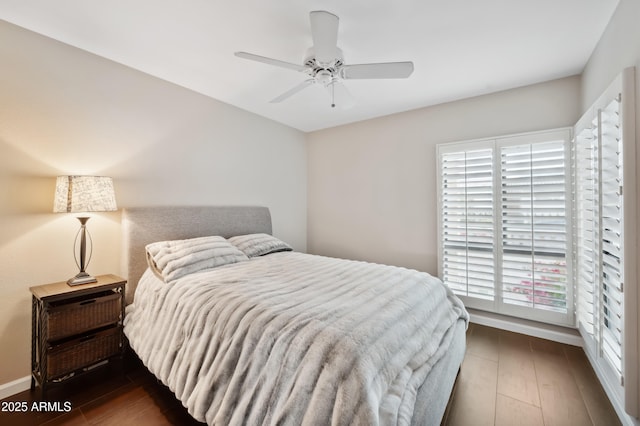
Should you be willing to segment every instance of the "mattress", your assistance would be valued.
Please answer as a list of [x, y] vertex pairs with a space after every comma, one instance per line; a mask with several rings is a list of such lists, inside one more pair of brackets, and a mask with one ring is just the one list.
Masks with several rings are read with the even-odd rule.
[[466, 351], [466, 336], [467, 322], [461, 318], [457, 323], [453, 332], [454, 336], [446, 353], [432, 368], [418, 392], [411, 422], [413, 426], [433, 426], [440, 425], [450, 400], [456, 379]]
[[186, 276], [167, 284], [149, 271], [145, 272], [137, 288], [133, 304], [127, 307], [125, 331], [131, 346], [149, 370], [174, 392], [195, 419], [211, 424], [346, 424], [438, 424], [464, 352], [464, 333], [468, 317], [460, 300], [436, 278], [415, 270], [290, 252], [280, 252]]

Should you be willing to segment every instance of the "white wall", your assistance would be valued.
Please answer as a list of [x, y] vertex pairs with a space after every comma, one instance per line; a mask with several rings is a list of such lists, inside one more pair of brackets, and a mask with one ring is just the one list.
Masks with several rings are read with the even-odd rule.
[[[640, 187], [640, 175], [637, 171], [640, 162], [640, 97], [640, 0], [621, 0], [619, 5], [606, 30], [583, 71], [581, 91], [581, 109], [583, 113], [621, 72], [627, 67], [636, 66], [636, 92], [635, 96], [636, 110], [636, 138], [635, 142], [636, 150], [636, 207], [637, 217], [636, 224], [640, 224], [640, 197], [637, 192]], [[638, 306], [640, 306], [640, 292], [637, 282], [625, 282], [625, 291], [635, 291], [638, 299], [636, 304], [625, 306], [625, 315], [634, 315], [637, 322], [637, 327], [626, 327], [637, 334], [637, 341], [634, 349], [636, 362], [640, 348], [636, 345], [640, 340], [640, 315], [638, 315]], [[640, 242], [640, 225], [636, 230], [636, 242]], [[640, 262], [636, 262], [637, 272], [635, 277], [640, 277]], [[639, 407], [640, 405], [640, 395], [636, 395]], [[640, 376], [639, 381], [636, 385], [636, 389], [640, 388]], [[640, 424], [639, 420], [635, 420], [635, 424]]]
[[579, 77], [570, 77], [549, 82], [421, 109], [311, 133], [308, 137], [308, 248], [312, 253], [400, 265], [437, 274], [436, 196], [436, 172], [435, 145], [441, 143], [568, 126], [573, 125], [578, 117]]
[[[271, 209], [275, 234], [302, 251], [306, 250], [306, 137], [300, 132], [104, 59], [0, 21], [0, 385], [30, 374], [31, 309], [29, 286], [68, 279], [77, 272], [72, 253], [73, 240], [79, 224], [73, 215], [52, 214], [55, 176], [61, 174], [103, 174], [114, 177], [117, 199], [120, 207], [179, 204], [209, 204], [264, 205]], [[94, 274], [120, 272], [120, 213], [95, 214], [88, 225], [93, 236], [95, 252], [88, 271]]]

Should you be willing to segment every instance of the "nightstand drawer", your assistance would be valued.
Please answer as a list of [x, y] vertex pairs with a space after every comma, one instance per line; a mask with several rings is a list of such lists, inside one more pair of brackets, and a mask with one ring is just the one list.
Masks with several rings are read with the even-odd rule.
[[115, 326], [110, 328], [69, 341], [60, 344], [49, 349], [49, 354], [47, 358], [47, 374], [46, 380], [58, 377], [83, 367], [89, 366], [119, 353], [122, 347], [121, 332], [121, 326]]
[[46, 340], [54, 341], [86, 331], [117, 323], [120, 319], [121, 311], [122, 294], [111, 291], [108, 291], [87, 296], [68, 300], [64, 302], [52, 303], [50, 307], [45, 314]]

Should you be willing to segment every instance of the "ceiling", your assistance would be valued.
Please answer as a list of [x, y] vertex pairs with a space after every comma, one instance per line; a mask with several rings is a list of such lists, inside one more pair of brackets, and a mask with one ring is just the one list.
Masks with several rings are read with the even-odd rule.
[[[114, 0], [101, 2], [82, 0], [0, 0], [1, 19], [303, 131], [315, 130], [577, 74], [581, 72], [618, 4], [618, 0], [357, 0], [347, 1], [327, 0], [233, 1], [199, 0]], [[338, 45], [342, 50], [346, 64], [413, 60], [415, 69], [409, 79], [369, 80], [348, 80], [345, 84], [356, 100], [355, 106], [347, 109], [331, 108], [328, 94], [318, 85], [311, 86], [282, 103], [272, 104], [270, 100], [303, 81], [307, 77], [299, 72], [234, 57], [234, 51], [244, 51], [301, 65], [306, 50], [312, 43], [309, 25], [309, 11], [326, 10], [340, 16]]]

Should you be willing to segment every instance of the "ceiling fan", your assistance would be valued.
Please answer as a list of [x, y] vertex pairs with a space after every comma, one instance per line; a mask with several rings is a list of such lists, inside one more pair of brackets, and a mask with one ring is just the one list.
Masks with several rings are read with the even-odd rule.
[[346, 65], [340, 48], [337, 47], [338, 25], [339, 17], [327, 11], [311, 11], [310, 16], [311, 29], [313, 44], [307, 51], [302, 65], [292, 63], [244, 52], [235, 52], [235, 56], [301, 72], [307, 74], [308, 78], [299, 84], [270, 101], [272, 103], [282, 102], [310, 85], [319, 84], [326, 88], [331, 98], [331, 106], [335, 107], [337, 98], [340, 104], [345, 107], [354, 104], [353, 99], [341, 80], [358, 79], [381, 79], [406, 78], [410, 76], [414, 68], [412, 62], [395, 62]]

